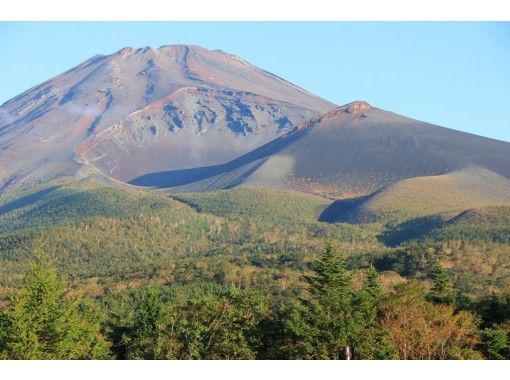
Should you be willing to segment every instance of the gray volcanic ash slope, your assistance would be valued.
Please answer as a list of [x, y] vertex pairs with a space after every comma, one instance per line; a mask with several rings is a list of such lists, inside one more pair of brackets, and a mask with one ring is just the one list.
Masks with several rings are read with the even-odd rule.
[[337, 199], [370, 194], [380, 188], [405, 178], [439, 175], [472, 167], [483, 168], [506, 178], [510, 178], [510, 143], [482, 137], [425, 123], [375, 108], [364, 102], [355, 102], [337, 108], [322, 116], [311, 120], [269, 143], [224, 165], [197, 169], [192, 173], [187, 173], [187, 177], [196, 179], [190, 183], [183, 183], [175, 180], [180, 178], [178, 172], [156, 173], [138, 178], [132, 183], [146, 185], [174, 187], [179, 191], [199, 191], [250, 185], [261, 185], [291, 189]]
[[333, 105], [235, 56], [219, 51], [212, 51], [196, 46], [176, 45], [153, 49], [148, 47], [140, 49], [125, 48], [111, 55], [93, 57], [74, 68], [12, 99], [0, 106], [0, 191], [22, 185], [29, 186], [64, 176], [105, 175], [121, 181], [128, 181], [147, 173], [221, 164], [250, 151], [293, 129], [297, 125], [332, 109]]

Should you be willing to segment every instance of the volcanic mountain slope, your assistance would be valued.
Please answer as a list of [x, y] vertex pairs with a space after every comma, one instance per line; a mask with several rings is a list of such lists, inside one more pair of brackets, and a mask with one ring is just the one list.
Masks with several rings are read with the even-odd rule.
[[[510, 177], [510, 143], [482, 137], [425, 123], [372, 107], [368, 103], [360, 101], [336, 108], [323, 116], [311, 120], [269, 143], [227, 164], [184, 172], [153, 173], [136, 179], [131, 183], [174, 188], [174, 190], [197, 191], [251, 185], [259, 185], [286, 188], [338, 199], [368, 194], [401, 179], [423, 176], [439, 175], [472, 166], [483, 168], [505, 177]], [[182, 181], [184, 177], [194, 179], [186, 183]]]
[[291, 130], [297, 125], [332, 109], [333, 105], [235, 56], [216, 50], [212, 51], [196, 46], [175, 45], [155, 49], [148, 47], [140, 49], [125, 48], [111, 55], [99, 55], [52, 79], [23, 93], [0, 106], [0, 191], [23, 183], [27, 185], [44, 182], [51, 178], [95, 173], [123, 181], [128, 181], [146, 173], [218, 164], [223, 163], [252, 150]]

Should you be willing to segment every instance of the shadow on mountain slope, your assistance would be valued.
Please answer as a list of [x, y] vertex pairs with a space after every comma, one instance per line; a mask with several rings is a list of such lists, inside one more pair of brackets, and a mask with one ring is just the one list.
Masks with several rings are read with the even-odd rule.
[[42, 199], [47, 195], [57, 190], [61, 186], [54, 186], [30, 194], [26, 196], [19, 198], [4, 204], [0, 206], [0, 215], [7, 213], [34, 203]]
[[[269, 143], [262, 146], [245, 155], [224, 164], [186, 169], [157, 172], [146, 174], [138, 177], [128, 182], [133, 185], [162, 188], [168, 188], [186, 185], [224, 174], [254, 163], [253, 171], [269, 157], [274, 154], [283, 149], [307, 133], [307, 128], [302, 129], [296, 129], [292, 132], [283, 136], [277, 138]], [[225, 186], [227, 188], [233, 186]]]

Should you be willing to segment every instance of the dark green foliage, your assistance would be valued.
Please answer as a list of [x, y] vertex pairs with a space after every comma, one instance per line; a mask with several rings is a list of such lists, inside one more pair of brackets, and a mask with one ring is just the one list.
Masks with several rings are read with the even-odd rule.
[[489, 296], [480, 299], [476, 306], [476, 311], [481, 315], [486, 326], [491, 326], [495, 324], [501, 324], [510, 321], [510, 296], [506, 295], [506, 296], [499, 297], [493, 294]]
[[[437, 353], [436, 358], [476, 357], [470, 348], [482, 334], [477, 350], [490, 358], [505, 357], [504, 331], [508, 331], [510, 309], [504, 286], [508, 273], [510, 252], [507, 244], [484, 241], [454, 240], [448, 241], [416, 240], [394, 247], [383, 246], [378, 240], [382, 225], [357, 225], [319, 223], [314, 220], [315, 209], [321, 200], [273, 190], [247, 189], [197, 194], [181, 194], [178, 201], [166, 195], [131, 190], [86, 186], [88, 187], [51, 189], [28, 200], [0, 205], [0, 285], [14, 287], [32, 255], [32, 244], [43, 235], [47, 241], [46, 252], [61, 273], [70, 276], [70, 288], [64, 292], [61, 284], [47, 294], [40, 310], [51, 308], [80, 316], [71, 318], [75, 326], [89, 326], [79, 353], [67, 348], [65, 353], [50, 347], [26, 352], [33, 357], [101, 357], [109, 351], [99, 331], [100, 321], [115, 358], [146, 359], [336, 359], [342, 346], [354, 346], [356, 358], [393, 358], [402, 356], [382, 326], [383, 311], [394, 310], [397, 317], [410, 310], [410, 327], [419, 323], [435, 337], [434, 322], [445, 327], [453, 317], [457, 326], [449, 325], [449, 332], [461, 331], [470, 349], [464, 352], [453, 344], [447, 354]], [[0, 335], [3, 356], [15, 356], [13, 320], [19, 320], [23, 328], [33, 324], [26, 307], [14, 308], [16, 297], [7, 298], [4, 291], [0, 296], [3, 305]], [[413, 278], [433, 283], [429, 294], [406, 291], [393, 296], [393, 284]], [[46, 317], [44, 330], [65, 340], [61, 347], [71, 347], [74, 338], [66, 336]], [[101, 311], [88, 299], [73, 299], [65, 295], [78, 289], [100, 297]], [[481, 220], [479, 212], [456, 219], [456, 226], [472, 226]], [[481, 218], [489, 225], [503, 220], [491, 210]], [[391, 332], [409, 339], [402, 326], [396, 324]], [[477, 320], [470, 313], [479, 315], [483, 333], [473, 330]], [[68, 331], [74, 330], [57, 316], [55, 321]], [[325, 238], [329, 241], [322, 253], [318, 253]], [[59, 288], [59, 302], [50, 294]], [[438, 263], [448, 264], [448, 274]], [[90, 349], [96, 339], [98, 351]], [[89, 322], [80, 325], [79, 317]], [[468, 314], [455, 314], [468, 309]]]
[[368, 271], [366, 279], [362, 289], [356, 296], [354, 302], [354, 309], [357, 317], [363, 326], [360, 332], [353, 340], [357, 358], [376, 359], [392, 359], [396, 358], [394, 349], [388, 342], [384, 332], [380, 329], [379, 320], [380, 308], [384, 301], [385, 294], [379, 283], [379, 277], [376, 269], [372, 265]]
[[203, 298], [190, 300], [184, 308], [178, 309], [177, 314], [178, 318], [188, 322], [181, 326], [178, 333], [181, 341], [185, 343], [179, 352], [179, 357], [185, 359], [256, 359], [260, 339], [258, 328], [259, 324], [268, 312], [266, 299], [255, 293], [238, 291], [234, 288], [230, 288], [227, 293], [219, 297], [205, 294]]
[[0, 336], [0, 357], [6, 359], [105, 359], [109, 357], [109, 350], [108, 345], [100, 333], [100, 315], [96, 306], [92, 303], [66, 297], [63, 283], [57, 276], [54, 270], [39, 251], [20, 287], [10, 298], [8, 306], [0, 312], [0, 323], [2, 332]]
[[444, 303], [448, 304], [454, 301], [454, 296], [449, 276], [446, 272], [441, 266], [437, 260], [433, 264], [431, 271], [431, 275], [433, 282], [433, 286], [428, 294], [428, 298], [433, 301], [439, 303]]
[[135, 314], [132, 326], [130, 328], [125, 344], [128, 347], [126, 359], [165, 359], [167, 354], [167, 348], [165, 345], [165, 339], [164, 335], [166, 312], [164, 305], [161, 301], [157, 291], [149, 288], [142, 295], [140, 300], [136, 305]]
[[366, 281], [364, 288], [364, 291], [369, 298], [376, 304], [380, 301], [383, 294], [383, 291], [378, 281], [378, 272], [372, 264], [369, 268]]
[[433, 248], [413, 243], [414, 244], [405, 245], [394, 250], [390, 250], [373, 255], [371, 258], [375, 267], [379, 271], [385, 271], [392, 270], [404, 276], [418, 276], [428, 271], [430, 264], [435, 258], [435, 252]]
[[178, 293], [171, 296], [167, 302], [163, 302], [154, 289], [149, 289], [142, 293], [141, 297], [133, 306], [137, 310], [130, 325], [125, 331], [121, 347], [113, 347], [118, 352], [125, 352], [126, 359], [255, 359], [261, 343], [261, 336], [259, 325], [269, 312], [267, 302], [264, 297], [259, 294], [230, 287], [218, 290]]
[[[324, 238], [328, 237], [335, 241], [350, 244], [351, 249], [378, 244], [373, 237], [378, 226], [332, 225], [313, 221], [314, 209], [320, 202], [316, 198], [260, 189], [213, 193], [205, 195], [180, 195], [179, 199], [187, 198], [200, 212], [165, 195], [130, 190], [89, 186], [82, 188], [62, 188], [54, 189], [38, 198], [36, 203], [8, 210], [0, 216], [0, 238], [0, 285], [11, 285], [14, 277], [22, 271], [20, 263], [30, 257], [30, 244], [42, 235], [47, 242], [51, 257], [62, 270], [74, 277], [103, 277], [126, 276], [136, 273], [158, 272], [167, 266], [170, 260], [178, 260], [183, 257], [204, 257], [222, 256], [227, 263], [240, 258], [253, 260], [253, 265], [269, 268], [291, 267], [297, 270], [306, 270], [313, 254]], [[213, 199], [217, 196], [226, 203], [222, 205]], [[241, 212], [237, 218], [228, 208]], [[24, 230], [12, 230], [22, 225]]]
[[496, 360], [506, 360], [510, 359], [510, 341], [508, 332], [506, 329], [498, 328], [487, 328], [482, 331], [482, 341], [480, 344], [480, 349], [484, 355], [487, 359]]
[[[388, 296], [379, 284], [379, 276], [374, 267], [368, 268], [362, 287], [354, 286], [352, 273], [347, 270], [345, 261], [332, 244], [326, 244], [326, 248], [314, 267], [314, 274], [306, 277], [309, 287], [308, 295], [297, 292], [298, 301], [288, 295], [269, 294], [228, 285], [217, 285], [194, 280], [188, 285], [161, 285], [103, 294], [102, 299], [107, 335], [112, 343], [112, 353], [120, 359], [338, 359], [340, 349], [347, 345], [353, 347], [357, 359], [422, 358], [477, 358], [477, 353], [471, 348], [475, 345], [488, 358], [504, 358], [508, 349], [502, 328], [485, 329], [478, 344], [475, 318], [469, 313], [455, 312], [453, 306], [428, 302], [422, 287], [411, 281], [405, 286], [399, 286], [395, 295]], [[26, 317], [34, 314], [26, 307], [15, 313], [9, 307], [2, 312], [2, 328], [0, 338], [2, 356], [10, 358], [100, 358], [108, 356], [108, 346], [99, 333], [99, 315], [95, 307], [71, 309], [60, 291], [62, 285], [51, 272], [43, 271], [34, 283], [44, 283], [43, 279], [49, 279], [36, 298], [37, 313], [44, 321], [44, 328], [37, 327], [38, 334], [45, 334], [44, 342], [51, 342], [53, 335], [64, 341], [37, 349], [38, 339], [22, 342], [23, 346], [15, 346], [16, 336], [27, 336], [9, 328], [15, 320], [23, 331], [30, 331], [29, 326], [41, 326], [37, 318], [25, 323]], [[412, 351], [402, 351], [399, 341], [408, 339]], [[411, 326], [418, 331], [426, 331], [427, 341], [422, 341], [419, 334], [408, 331]], [[73, 340], [75, 329], [81, 329], [80, 341]], [[17, 299], [24, 299], [22, 290]], [[71, 316], [79, 312], [79, 318]], [[65, 320], [57, 316], [67, 315]], [[68, 311], [62, 314], [61, 307]]]
[[347, 270], [345, 259], [341, 256], [333, 246], [331, 242], [327, 242], [325, 249], [315, 266], [314, 271], [314, 275], [307, 277], [307, 281], [310, 287], [310, 291], [313, 297], [317, 299], [324, 297], [335, 297], [334, 301], [339, 303], [348, 302], [350, 294], [351, 278]]
[[283, 316], [282, 326], [281, 349], [280, 355], [292, 358], [309, 359], [339, 359], [341, 348], [347, 346], [354, 347], [358, 359], [379, 359], [392, 357], [392, 349], [385, 341], [384, 337], [377, 325], [377, 310], [381, 295], [381, 291], [377, 283], [376, 274], [371, 270], [364, 288], [359, 293], [353, 289], [351, 276], [347, 270], [345, 261], [331, 244], [327, 242], [325, 250], [316, 265], [313, 276], [307, 277], [311, 296], [286, 312]]

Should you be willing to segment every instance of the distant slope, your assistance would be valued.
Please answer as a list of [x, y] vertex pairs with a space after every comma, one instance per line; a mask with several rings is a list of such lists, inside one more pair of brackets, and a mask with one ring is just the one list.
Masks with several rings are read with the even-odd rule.
[[125, 217], [143, 212], [154, 212], [180, 204], [169, 198], [135, 190], [125, 190], [92, 184], [87, 185], [78, 185], [56, 186], [46, 188], [25, 196], [0, 204], [0, 233], [34, 228], [43, 229], [56, 225], [74, 222], [97, 217]]
[[422, 238], [426, 238], [439, 241], [452, 240], [456, 239], [466, 241], [491, 241], [499, 243], [510, 243], [510, 206], [501, 206], [499, 207], [491, 207], [472, 209], [465, 211], [457, 216], [450, 219], [445, 223], [443, 227], [434, 229], [428, 233], [424, 234]]
[[[449, 226], [472, 226], [488, 224], [495, 225], [507, 225], [510, 229], [510, 206], [502, 206], [498, 207], [490, 207], [468, 210], [449, 220], [447, 224]], [[508, 237], [510, 240], [510, 235]]]
[[192, 193], [185, 193], [172, 196], [176, 199], [184, 202], [200, 212], [204, 212], [234, 220], [254, 218], [272, 223], [284, 223], [293, 222], [298, 223], [315, 222], [317, 209], [327, 201], [323, 199], [303, 194], [264, 188], [241, 189], [225, 190], [214, 192]]
[[380, 237], [381, 241], [390, 246], [395, 246], [413, 240], [446, 241], [452, 240], [468, 242], [491, 242], [505, 244], [510, 243], [510, 206], [490, 206], [492, 207], [476, 208], [467, 210], [459, 214], [455, 213], [443, 213], [409, 220], [394, 226], [389, 226]]
[[510, 178], [510, 143], [486, 138], [425, 123], [375, 108], [364, 102], [355, 102], [338, 108], [308, 122], [269, 143], [226, 164], [194, 169], [189, 177], [190, 181], [175, 181], [180, 172], [172, 171], [149, 174], [131, 181], [134, 184], [173, 187], [175, 191], [199, 191], [253, 185], [287, 188], [337, 199], [369, 194], [398, 180], [415, 177], [439, 175], [473, 166], [483, 168], [505, 177]]
[[155, 49], [148, 47], [138, 49], [124, 48], [111, 55], [98, 55], [0, 105], [0, 192], [23, 184], [32, 185], [62, 176], [81, 177], [88, 174], [88, 166], [96, 167], [105, 175], [125, 182], [147, 173], [166, 170], [175, 170], [223, 163], [252, 150], [292, 129], [297, 125], [332, 109], [332, 104], [272, 74], [260, 69], [233, 55], [192, 45], [170, 45]]
[[323, 221], [336, 222], [341, 221], [359, 223], [378, 221], [398, 221], [447, 212], [461, 212], [468, 209], [490, 206], [510, 205], [510, 180], [497, 174], [484, 169], [476, 168], [467, 169], [437, 176], [418, 177], [399, 181], [383, 188], [368, 196], [352, 200], [344, 200], [336, 201], [323, 212], [319, 219]]

